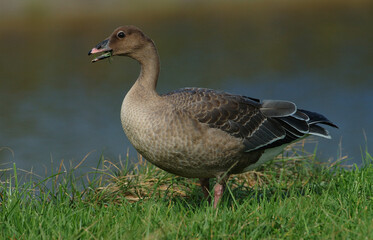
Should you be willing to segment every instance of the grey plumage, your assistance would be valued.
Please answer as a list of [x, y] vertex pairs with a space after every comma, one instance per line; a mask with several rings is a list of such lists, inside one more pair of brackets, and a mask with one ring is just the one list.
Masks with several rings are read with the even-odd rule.
[[260, 110], [266, 117], [284, 117], [292, 115], [296, 112], [297, 109], [295, 104], [291, 102], [287, 101], [271, 100], [263, 100], [261, 105]]
[[185, 110], [193, 117], [202, 123], [208, 124], [212, 128], [217, 128], [228, 133], [234, 137], [242, 139], [245, 146], [245, 151], [249, 152], [254, 150], [270, 148], [292, 142], [309, 134], [329, 138], [331, 137], [325, 129], [315, 124], [325, 124], [336, 127], [335, 125], [322, 115], [314, 112], [298, 109], [294, 103], [288, 101], [268, 100], [261, 101], [257, 99], [244, 96], [234, 95], [209, 89], [197, 88], [184, 88], [162, 95], [177, 108]]
[[122, 103], [121, 114], [122, 127], [129, 140], [140, 154], [155, 165], [169, 172], [182, 176], [200, 178], [202, 188], [206, 197], [208, 197], [208, 178], [219, 178], [215, 187], [214, 207], [216, 207], [224, 189], [225, 182], [230, 174], [237, 174], [253, 169], [270, 160], [280, 153], [287, 144], [309, 135], [315, 135], [330, 138], [328, 132], [318, 124], [325, 124], [333, 127], [337, 127], [321, 114], [299, 109], [290, 101], [267, 100], [261, 101], [255, 98], [230, 94], [202, 88], [187, 88], [174, 91], [164, 95], [160, 95], [156, 92], [156, 88], [160, 66], [160, 61], [154, 42], [135, 26], [124, 26], [118, 28], [107, 38], [89, 52], [89, 54], [103, 54], [92, 61], [96, 62], [111, 56], [128, 56], [138, 61], [141, 66], [141, 72], [136, 82], [128, 92]]

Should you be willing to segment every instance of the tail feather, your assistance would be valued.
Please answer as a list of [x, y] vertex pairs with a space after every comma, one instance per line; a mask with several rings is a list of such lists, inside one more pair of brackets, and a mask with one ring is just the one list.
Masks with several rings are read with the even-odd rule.
[[293, 117], [300, 120], [309, 121], [310, 119], [308, 115], [298, 110], [291, 116]]
[[331, 139], [331, 136], [330, 136], [328, 131], [325, 129], [315, 124], [311, 125], [310, 124], [309, 134], [322, 137], [329, 139]]
[[[293, 142], [309, 135], [313, 135], [325, 138], [330, 139], [331, 137], [328, 131], [319, 125], [321, 124], [328, 125], [332, 127], [338, 128], [334, 123], [321, 114], [301, 109], [297, 109], [296, 105], [294, 103], [286, 101], [266, 100], [261, 102], [260, 110], [268, 119], [272, 119], [276, 121], [281, 127], [280, 128], [284, 130], [286, 134], [281, 137], [266, 142], [266, 145], [260, 145], [258, 149], [265, 149], [272, 148], [285, 145]], [[263, 139], [260, 136], [259, 139]]]
[[337, 126], [321, 114], [301, 109], [298, 109], [296, 112], [289, 116], [275, 117], [287, 133], [287, 137], [282, 141], [289, 141], [295, 138], [300, 138], [308, 134], [330, 139], [331, 137], [328, 131], [317, 124], [323, 124], [338, 128]]
[[301, 109], [297, 109], [300, 111], [308, 116], [309, 116], [310, 120], [308, 121], [309, 125], [315, 124], [318, 123], [324, 124], [337, 128], [339, 127], [337, 126], [332, 122], [324, 116], [323, 115], [318, 113], [305, 110]]

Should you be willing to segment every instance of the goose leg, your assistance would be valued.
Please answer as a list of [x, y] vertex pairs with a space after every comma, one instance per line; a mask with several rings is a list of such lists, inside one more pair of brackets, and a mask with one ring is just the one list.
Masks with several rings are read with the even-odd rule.
[[205, 198], [210, 202], [209, 186], [209, 178], [200, 178], [199, 181], [200, 179], [200, 184]]
[[215, 209], [216, 209], [219, 202], [223, 195], [228, 177], [223, 177], [225, 178], [219, 179], [214, 188], [214, 203], [213, 205]]

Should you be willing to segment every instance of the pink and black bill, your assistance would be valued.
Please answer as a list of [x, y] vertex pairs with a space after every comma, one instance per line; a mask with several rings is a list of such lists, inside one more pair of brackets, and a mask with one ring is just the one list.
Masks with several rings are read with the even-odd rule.
[[109, 44], [109, 39], [107, 39], [98, 44], [94, 48], [89, 51], [88, 55], [100, 53], [104, 53], [103, 54], [93, 59], [92, 62], [96, 62], [103, 59], [111, 57], [112, 53], [112, 49], [108, 46]]

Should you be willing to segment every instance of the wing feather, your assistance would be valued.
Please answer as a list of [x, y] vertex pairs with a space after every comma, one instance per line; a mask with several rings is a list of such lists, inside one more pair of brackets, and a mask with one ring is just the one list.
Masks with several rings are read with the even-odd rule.
[[176, 107], [187, 111], [202, 124], [208, 124], [209, 127], [216, 128], [228, 133], [234, 137], [242, 139], [246, 152], [279, 146], [293, 141], [309, 134], [330, 138], [330, 136], [326, 130], [315, 123], [326, 124], [335, 127], [337, 126], [320, 114], [304, 110], [298, 110], [294, 103], [287, 101], [265, 100], [261, 102], [260, 100], [244, 96], [233, 95], [208, 89], [198, 88], [184, 88], [167, 94], [163, 96]]

